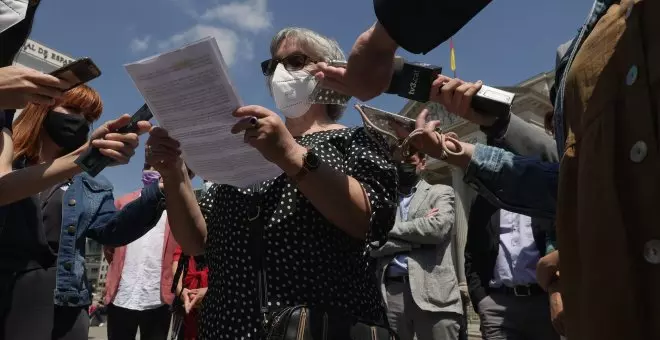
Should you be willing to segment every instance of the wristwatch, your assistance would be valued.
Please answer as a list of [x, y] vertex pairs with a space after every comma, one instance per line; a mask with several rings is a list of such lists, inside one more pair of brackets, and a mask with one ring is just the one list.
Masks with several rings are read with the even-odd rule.
[[303, 165], [300, 170], [293, 178], [296, 182], [300, 181], [310, 172], [316, 171], [319, 167], [321, 163], [320, 159], [313, 150], [313, 148], [309, 148], [303, 156]]

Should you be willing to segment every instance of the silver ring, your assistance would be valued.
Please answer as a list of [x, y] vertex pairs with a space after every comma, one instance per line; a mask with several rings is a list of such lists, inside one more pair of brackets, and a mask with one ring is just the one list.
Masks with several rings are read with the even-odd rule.
[[251, 117], [250, 122], [252, 126], [252, 128], [257, 129], [259, 128], [260, 124], [259, 125], [259, 120], [255, 117]]

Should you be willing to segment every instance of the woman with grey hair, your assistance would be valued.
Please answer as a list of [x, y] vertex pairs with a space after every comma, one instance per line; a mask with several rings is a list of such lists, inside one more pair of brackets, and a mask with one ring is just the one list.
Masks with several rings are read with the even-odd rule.
[[382, 242], [393, 225], [396, 206], [396, 171], [385, 153], [384, 141], [370, 139], [362, 128], [348, 128], [336, 123], [344, 108], [340, 105], [317, 104], [309, 99], [318, 83], [310, 73], [316, 62], [343, 58], [343, 54], [336, 42], [310, 30], [299, 28], [286, 28], [276, 34], [271, 43], [271, 58], [261, 64], [277, 108], [286, 117], [284, 121], [274, 112], [259, 106], [240, 107], [234, 114], [239, 119], [231, 132], [243, 134], [245, 141], [258, 150], [264, 158], [280, 167], [282, 174], [249, 188], [239, 188], [214, 183], [198, 206], [191, 184], [184, 172], [178, 144], [161, 128], [152, 129], [146, 153], [147, 161], [159, 171], [163, 179], [168, 203], [168, 215], [172, 232], [186, 254], [196, 255], [205, 252], [210, 274], [209, 285], [202, 311], [200, 334], [203, 339], [241, 339], [258, 338], [263, 330], [265, 315], [280, 308], [302, 305], [343, 314], [374, 322], [382, 321], [384, 314], [375, 277], [375, 269], [369, 255], [370, 245]]

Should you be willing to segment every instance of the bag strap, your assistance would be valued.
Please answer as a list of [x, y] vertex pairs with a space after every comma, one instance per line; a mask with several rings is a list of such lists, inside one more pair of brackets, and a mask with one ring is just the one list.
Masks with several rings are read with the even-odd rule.
[[[170, 309], [172, 312], [176, 312], [180, 308], [182, 307], [184, 303], [182, 298], [183, 290], [183, 281], [181, 278], [186, 276], [188, 271], [188, 267], [190, 255], [181, 254], [177, 266], [173, 279], [171, 288], [171, 292], [175, 297]], [[177, 295], [177, 287], [180, 280], [182, 285], [182, 290]]]
[[262, 336], [267, 322], [267, 318], [269, 311], [268, 302], [267, 279], [267, 274], [264, 251], [264, 220], [261, 215], [260, 199], [261, 195], [261, 183], [251, 186], [251, 195], [248, 199], [247, 205], [248, 219], [248, 226], [251, 237], [253, 263], [255, 270], [257, 279], [258, 297], [257, 301], [259, 310], [262, 315], [262, 326], [260, 331]]
[[171, 288], [171, 292], [175, 294], [176, 294], [176, 289], [178, 285], [178, 283], [181, 278], [181, 277], [186, 275], [188, 270], [188, 264], [190, 256], [188, 255], [182, 254], [179, 259], [175, 273], [173, 278], [173, 282]]

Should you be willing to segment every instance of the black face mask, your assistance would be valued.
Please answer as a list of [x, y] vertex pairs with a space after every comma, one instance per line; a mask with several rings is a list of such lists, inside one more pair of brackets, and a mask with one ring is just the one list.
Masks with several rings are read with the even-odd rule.
[[398, 175], [399, 179], [399, 187], [405, 189], [409, 189], [416, 185], [419, 179], [419, 175], [417, 173], [417, 169], [416, 165], [411, 164], [407, 163], [400, 163], [397, 168]]
[[67, 114], [51, 110], [47, 115], [44, 121], [44, 127], [51, 139], [67, 153], [72, 152], [86, 143], [88, 134], [90, 130], [89, 123], [82, 115], [76, 114]]

